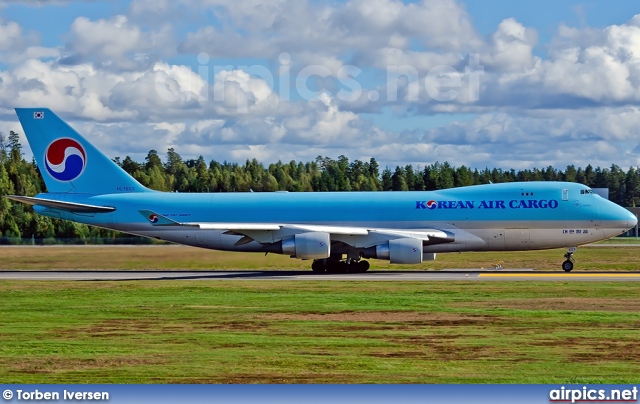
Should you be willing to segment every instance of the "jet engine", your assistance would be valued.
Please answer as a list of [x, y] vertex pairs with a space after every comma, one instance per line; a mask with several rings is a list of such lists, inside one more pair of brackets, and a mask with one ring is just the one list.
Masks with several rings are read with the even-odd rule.
[[282, 254], [290, 255], [292, 258], [307, 259], [324, 259], [330, 257], [330, 251], [331, 243], [329, 233], [321, 232], [309, 232], [294, 235], [294, 238], [282, 240], [281, 244], [282, 248]]
[[363, 258], [388, 259], [391, 263], [404, 264], [417, 264], [423, 262], [423, 244], [422, 240], [411, 238], [402, 238], [398, 239], [390, 240], [386, 243], [364, 249]]

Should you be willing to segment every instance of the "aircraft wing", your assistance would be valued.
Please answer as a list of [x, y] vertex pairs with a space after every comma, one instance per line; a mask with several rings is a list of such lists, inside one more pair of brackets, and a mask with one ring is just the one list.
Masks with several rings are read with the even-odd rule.
[[253, 223], [233, 223], [211, 222], [195, 223], [197, 222], [179, 222], [151, 211], [141, 209], [140, 213], [154, 226], [181, 226], [194, 227], [205, 230], [227, 230], [243, 234], [243, 231], [277, 231], [283, 228], [297, 229], [310, 232], [325, 232], [335, 234], [362, 235], [367, 235], [368, 231], [364, 228], [354, 227], [311, 225], [290, 224], [288, 225], [275, 224]]
[[6, 195], [7, 198], [16, 201], [31, 205], [39, 205], [59, 209], [76, 213], [107, 213], [115, 211], [116, 207], [93, 205], [61, 201], [17, 195]]
[[319, 225], [311, 224], [243, 223], [180, 222], [148, 210], [142, 210], [138, 212], [154, 226], [181, 226], [197, 228], [204, 230], [226, 230], [225, 235], [240, 235], [244, 236], [242, 244], [255, 240], [262, 243], [272, 243], [294, 234], [306, 232], [323, 232], [332, 235], [332, 239], [356, 246], [366, 246], [373, 245], [380, 240], [403, 238], [412, 238], [421, 240], [427, 244], [434, 244], [454, 242], [453, 234], [439, 229], [392, 229], [370, 228], [350, 226]]
[[276, 231], [281, 229], [281, 225], [275, 224], [249, 223], [229, 223], [207, 222], [203, 223], [189, 222], [179, 222], [167, 217], [149, 210], [140, 210], [139, 212], [154, 226], [181, 226], [198, 228], [204, 230], [220, 230], [241, 231], [245, 230], [266, 231]]

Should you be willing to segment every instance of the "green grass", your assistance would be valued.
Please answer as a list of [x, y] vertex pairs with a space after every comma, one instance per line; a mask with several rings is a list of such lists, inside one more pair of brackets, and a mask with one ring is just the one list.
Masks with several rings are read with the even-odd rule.
[[[310, 269], [311, 261], [303, 261], [276, 254], [222, 252], [182, 246], [146, 246], [124, 247], [84, 246], [68, 247], [0, 247], [0, 269], [36, 269], [41, 270], [58, 269], [170, 269], [209, 270], [250, 269], [282, 269], [289, 270]], [[559, 270], [566, 250], [557, 249], [544, 251], [456, 253], [437, 254], [437, 261], [427, 261], [419, 265], [390, 265], [388, 261], [370, 260], [373, 269], [389, 269], [438, 270], [450, 268], [490, 268], [495, 262], [504, 261], [504, 269], [515, 268], [531, 268], [539, 270]], [[574, 269], [582, 271], [640, 271], [640, 248], [630, 247], [580, 247], [574, 257], [578, 260]]]
[[252, 281], [26, 282], [0, 281], [0, 383], [299, 383], [316, 382], [341, 383], [640, 383], [640, 299], [636, 283], [484, 282], [351, 282]]
[[616, 237], [601, 241], [600, 241], [594, 244], [629, 244], [640, 245], [640, 238], [632, 237]]

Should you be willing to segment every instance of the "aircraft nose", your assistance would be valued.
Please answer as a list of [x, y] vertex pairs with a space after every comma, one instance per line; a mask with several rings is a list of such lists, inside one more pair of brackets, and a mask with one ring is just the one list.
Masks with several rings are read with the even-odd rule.
[[635, 227], [638, 222], [638, 218], [632, 213], [628, 211], [627, 222], [627, 228], [630, 229]]

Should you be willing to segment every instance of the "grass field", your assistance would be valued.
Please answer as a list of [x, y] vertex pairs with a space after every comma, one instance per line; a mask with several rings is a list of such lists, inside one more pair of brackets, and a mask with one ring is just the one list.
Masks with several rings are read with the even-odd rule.
[[[640, 286], [636, 283], [610, 282], [409, 282], [243, 281], [143, 281], [133, 282], [1, 281], [0, 291], [0, 383], [640, 383]], [[224, 253], [180, 246], [90, 247], [0, 247], [0, 269], [306, 269], [310, 263], [277, 255]], [[393, 266], [373, 260], [373, 269], [392, 268], [429, 269], [490, 267], [493, 262], [505, 261], [505, 268], [558, 269], [564, 250], [534, 252], [440, 254], [437, 261], [417, 266]], [[639, 270], [640, 249], [634, 247], [582, 247], [577, 254], [577, 270]]]
[[[303, 261], [276, 254], [255, 254], [223, 252], [180, 246], [167, 245], [165, 246], [130, 246], [28, 247], [0, 247], [0, 269], [175, 269], [206, 270], [225, 269], [310, 269], [311, 261]], [[431, 269], [436, 270], [450, 268], [489, 268], [498, 261], [504, 261], [504, 268], [531, 268], [541, 270], [559, 270], [565, 251], [559, 249], [545, 251], [513, 252], [453, 253], [438, 254], [436, 261], [431, 261], [418, 265], [391, 265], [386, 261], [370, 260], [373, 269]], [[640, 270], [640, 248], [630, 247], [581, 247], [575, 255], [577, 261], [575, 269], [581, 271]]]
[[629, 244], [640, 245], [640, 238], [632, 237], [615, 237], [609, 239], [598, 242], [595, 244]]
[[72, 282], [26, 282], [0, 281], [0, 383], [332, 383], [640, 383], [640, 298], [636, 284], [613, 283], [507, 282], [330, 282], [250, 281]]

